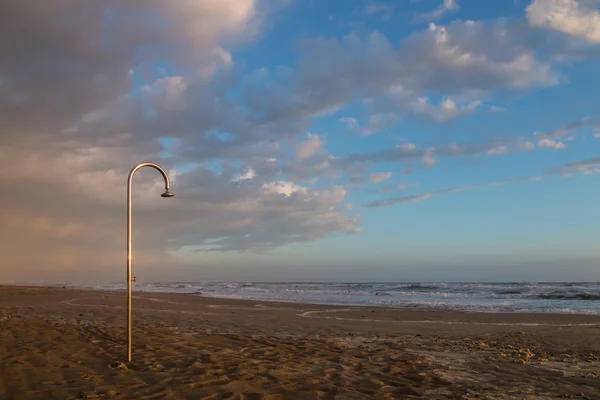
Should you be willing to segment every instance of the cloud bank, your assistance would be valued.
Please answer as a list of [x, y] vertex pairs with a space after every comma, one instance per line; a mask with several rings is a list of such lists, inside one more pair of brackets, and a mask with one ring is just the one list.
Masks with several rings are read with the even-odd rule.
[[[250, 69], [235, 57], [238, 47], [259, 43], [269, 20], [290, 3], [253, 0], [120, 0], [56, 1], [11, 0], [0, 3], [0, 94], [0, 183], [11, 190], [0, 202], [3, 221], [0, 232], [5, 248], [4, 258], [11, 271], [2, 271], [3, 276], [52, 275], [52, 270], [71, 271], [101, 267], [120, 271], [124, 239], [125, 186], [129, 170], [140, 161], [156, 161], [170, 172], [176, 197], [167, 201], [160, 198], [162, 178], [153, 171], [140, 171], [134, 182], [134, 228], [136, 263], [148, 266], [185, 264], [180, 251], [263, 252], [292, 244], [312, 242], [334, 235], [361, 233], [360, 216], [351, 205], [350, 189], [390, 182], [397, 174], [388, 169], [372, 170], [382, 162], [416, 168], [438, 168], [446, 159], [511, 154], [528, 151], [564, 149], [567, 134], [595, 124], [590, 118], [548, 133], [430, 144], [404, 143], [332, 155], [326, 133], [313, 129], [314, 120], [330, 116], [342, 129], [371, 139], [407, 120], [424, 120], [441, 124], [475, 115], [483, 109], [500, 112], [501, 107], [486, 103], [494, 91], [516, 92], [559, 85], [563, 79], [555, 61], [524, 39], [535, 29], [554, 30], [597, 44], [592, 3], [534, 0], [526, 11], [528, 25], [501, 18], [487, 21], [456, 20], [445, 25], [433, 23], [395, 42], [378, 30], [352, 31], [340, 36], [314, 36], [298, 39], [298, 64], [288, 66], [277, 64]], [[373, 203], [369, 207], [405, 203], [482, 184]], [[446, 1], [428, 18], [431, 22], [460, 9], [454, 1]], [[375, 14], [392, 10], [373, 4], [366, 10]], [[362, 109], [356, 114], [348, 113], [347, 106]], [[585, 168], [570, 164], [568, 170]]]

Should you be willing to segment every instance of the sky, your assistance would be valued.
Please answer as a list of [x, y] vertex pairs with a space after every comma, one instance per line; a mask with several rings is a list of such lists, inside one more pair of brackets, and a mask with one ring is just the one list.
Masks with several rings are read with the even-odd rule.
[[133, 181], [133, 271], [139, 281], [600, 281], [600, 2], [596, 0], [524, 0], [483, 2], [479, 0], [174, 0], [11, 0], [0, 3], [0, 183], [5, 192], [0, 198], [1, 282], [113, 282], [126, 278], [126, 188], [128, 172], [141, 161], [156, 162], [169, 172], [174, 199], [160, 198], [165, 183], [155, 169], [143, 168]]

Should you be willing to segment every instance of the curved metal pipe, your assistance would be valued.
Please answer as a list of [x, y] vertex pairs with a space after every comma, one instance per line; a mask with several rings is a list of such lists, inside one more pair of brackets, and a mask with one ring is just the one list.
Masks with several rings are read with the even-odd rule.
[[134, 167], [131, 171], [128, 178], [127, 197], [127, 294], [128, 298], [127, 303], [127, 319], [128, 343], [127, 362], [131, 361], [132, 343], [132, 290], [131, 249], [131, 198], [132, 180], [135, 173], [140, 169], [144, 167], [151, 167], [159, 171], [163, 177], [165, 182], [165, 192], [160, 196], [165, 197], [172, 197], [175, 195], [170, 192], [170, 182], [167, 173], [157, 164], [150, 162], [143, 162]]

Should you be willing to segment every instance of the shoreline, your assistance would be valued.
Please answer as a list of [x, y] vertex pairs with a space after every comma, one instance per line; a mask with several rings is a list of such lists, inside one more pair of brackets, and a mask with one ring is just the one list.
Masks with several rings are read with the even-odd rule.
[[[600, 315], [555, 313], [517, 312], [492, 312], [462, 311], [400, 307], [306, 303], [290, 301], [239, 299], [212, 297], [187, 293], [154, 292], [134, 291], [132, 295], [133, 301], [133, 312], [136, 313], [136, 301], [148, 301], [152, 304], [177, 304], [178, 300], [211, 308], [237, 308], [251, 310], [284, 310], [292, 312], [295, 316], [308, 319], [327, 319], [331, 320], [407, 324], [482, 325], [514, 327], [591, 327], [600, 326]], [[21, 291], [37, 291], [56, 294], [72, 294], [77, 298], [93, 296], [103, 298], [107, 295], [120, 300], [124, 304], [126, 300], [126, 290], [100, 290], [37, 286], [0, 285], [0, 297], [4, 292]], [[97, 304], [76, 304], [68, 300], [60, 303], [76, 307], [105, 307]], [[366, 313], [377, 314], [378, 319], [366, 318]], [[153, 311], [151, 307], [142, 307], [141, 312]], [[123, 308], [117, 299], [115, 309]], [[15, 309], [31, 306], [20, 306], [12, 304]], [[360, 318], [351, 318], [360, 314]], [[185, 312], [191, 316], [190, 311]]]
[[549, 314], [513, 314], [453, 312], [334, 306], [209, 298], [185, 294], [137, 292], [133, 298], [133, 361], [126, 364], [126, 296], [124, 292], [100, 291], [23, 286], [0, 286], [0, 399], [17, 400], [96, 398], [125, 399], [244, 399], [248, 400], [347, 399], [510, 399], [546, 400], [561, 397], [600, 399], [600, 316]]
[[[396, 310], [400, 311], [430, 313], [445, 313], [461, 315], [493, 315], [516, 316], [543, 317], [541, 316], [572, 317], [588, 317], [600, 323], [600, 314], [577, 312], [570, 313], [564, 312], [506, 311], [494, 311], [456, 310], [432, 307], [433, 308], [402, 306], [395, 307], [387, 305], [367, 304], [351, 304], [306, 302], [291, 300], [284, 300], [237, 298], [210, 296], [200, 292], [192, 292], [188, 293], [176, 292], [142, 291], [144, 290], [132, 290], [132, 297], [142, 294], [144, 295], [189, 296], [218, 301], [230, 301], [256, 303], [263, 303], [286, 305], [309, 306], [351, 308], [372, 308], [391, 311]], [[10, 288], [36, 288], [66, 290], [88, 292], [111, 293], [126, 293], [126, 289], [112, 289], [80, 288], [64, 286], [50, 286], [38, 285], [0, 284], [0, 291], [3, 287]]]

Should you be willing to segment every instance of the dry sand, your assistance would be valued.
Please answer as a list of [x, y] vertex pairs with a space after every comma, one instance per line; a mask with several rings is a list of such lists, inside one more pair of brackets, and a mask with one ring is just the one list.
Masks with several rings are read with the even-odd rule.
[[101, 398], [106, 399], [459, 399], [541, 399], [574, 398], [600, 399], [600, 317], [559, 315], [451, 313], [360, 307], [343, 307], [208, 299], [192, 295], [137, 293], [134, 298], [133, 362], [123, 363], [126, 352], [126, 293], [83, 291], [56, 288], [33, 288], [0, 286], [0, 400]]

